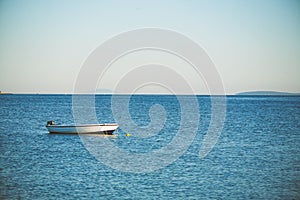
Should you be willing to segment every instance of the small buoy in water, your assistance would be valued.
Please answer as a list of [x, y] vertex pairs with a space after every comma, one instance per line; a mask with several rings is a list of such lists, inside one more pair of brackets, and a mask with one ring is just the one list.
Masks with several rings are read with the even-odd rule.
[[130, 133], [126, 133], [126, 137], [130, 137], [132, 135]]

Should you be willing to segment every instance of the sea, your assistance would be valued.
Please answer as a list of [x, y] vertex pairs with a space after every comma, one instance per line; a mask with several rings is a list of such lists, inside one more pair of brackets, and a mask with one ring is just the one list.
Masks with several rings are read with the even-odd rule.
[[[11, 95], [0, 95], [0, 199], [197, 199], [300, 199], [300, 96], [240, 96], [236, 95], [223, 97], [226, 114], [224, 120], [216, 121], [221, 124], [221, 129], [217, 129], [210, 148], [205, 156], [199, 156], [199, 152], [204, 145], [212, 121], [218, 114], [218, 109], [213, 110], [212, 96], [141, 95], [126, 96], [94, 95], [94, 108], [89, 107], [95, 114], [98, 123], [114, 123], [121, 119], [122, 123], [113, 136], [88, 136], [64, 134], [49, 134], [45, 126], [48, 120], [54, 120], [58, 124], [75, 124], [73, 99], [72, 95], [13, 94]], [[186, 103], [195, 98], [198, 105], [187, 111], [194, 114], [195, 119], [184, 117], [182, 99]], [[124, 124], [126, 120], [136, 128], [132, 129]], [[139, 134], [143, 130], [149, 134]], [[156, 122], [159, 126], [150, 126]], [[190, 129], [181, 127], [194, 126]]]

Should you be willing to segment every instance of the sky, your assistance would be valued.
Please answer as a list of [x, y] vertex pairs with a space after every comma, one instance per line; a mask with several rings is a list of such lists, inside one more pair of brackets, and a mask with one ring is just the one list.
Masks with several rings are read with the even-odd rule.
[[[237, 1], [232, 0], [204, 1], [200, 0], [132, 1], [101, 0], [97, 1], [65, 0], [40, 1], [30, 0], [1, 0], [0, 5], [0, 90], [4, 92], [23, 93], [73, 93], [77, 78], [83, 65], [91, 53], [104, 42], [121, 33], [132, 30], [147, 27], [154, 27], [176, 31], [190, 38], [202, 47], [213, 62], [221, 78], [226, 94], [233, 94], [239, 92], [260, 90], [267, 91], [300, 92], [300, 1], [294, 0]], [[94, 86], [113, 90], [118, 79], [111, 74], [120, 73], [122, 66], [129, 66], [137, 57], [141, 57], [138, 52], [121, 59], [110, 68], [111, 75], [106, 75], [107, 80], [111, 78], [114, 82], [104, 80], [102, 86]], [[195, 80], [190, 83], [196, 89], [196, 93], [203, 94], [208, 93], [204, 79], [200, 77], [199, 81]], [[189, 68], [190, 66], [173, 57], [168, 64], [170, 69]], [[149, 62], [149, 57], [155, 59], [162, 57], [167, 61], [168, 54], [148, 51], [143, 54], [148, 56], [145, 62]], [[141, 89], [142, 93], [147, 93], [163, 92], [162, 88], [154, 88], [158, 85], [148, 85]]]

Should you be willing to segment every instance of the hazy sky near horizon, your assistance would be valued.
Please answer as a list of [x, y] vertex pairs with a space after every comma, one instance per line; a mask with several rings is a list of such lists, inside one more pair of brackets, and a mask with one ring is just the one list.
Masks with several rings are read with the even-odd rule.
[[[76, 79], [82, 65], [92, 51], [105, 41], [113, 36], [123, 32], [145, 27], [155, 27], [177, 31], [187, 36], [204, 48], [214, 63], [222, 79], [226, 93], [230, 94], [242, 91], [265, 90], [293, 92], [300, 93], [300, 1], [294, 0], [289, 0], [217, 1], [180, 0], [168, 1], [124, 1], [108, 0], [98, 1], [62, 0], [42, 1], [26, 0], [1, 0], [0, 5], [0, 90], [17, 93], [72, 93]], [[203, 80], [199, 80], [199, 87], [198, 93], [208, 93], [203, 87]], [[156, 92], [153, 88], [145, 88], [144, 92]], [[118, 72], [117, 66], [123, 66], [120, 62], [116, 64], [114, 71]], [[108, 80], [105, 85], [109, 90], [110, 84]], [[169, 66], [176, 68], [176, 64]], [[193, 86], [198, 87], [195, 81]]]

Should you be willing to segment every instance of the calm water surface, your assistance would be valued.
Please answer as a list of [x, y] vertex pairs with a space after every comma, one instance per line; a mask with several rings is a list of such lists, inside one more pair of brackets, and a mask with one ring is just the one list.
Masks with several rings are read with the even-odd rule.
[[[7, 199], [300, 199], [300, 97], [266, 97], [228, 96], [226, 121], [221, 135], [216, 146], [204, 159], [200, 160], [198, 156], [204, 135], [208, 128], [210, 120], [210, 98], [206, 96], [198, 96], [201, 116], [198, 132], [191, 146], [180, 158], [165, 168], [149, 173], [138, 174], [125, 172], [113, 169], [99, 161], [86, 149], [80, 137], [76, 135], [56, 135], [48, 134], [44, 124], [49, 120], [54, 120], [59, 123], [74, 123], [72, 113], [72, 95], [0, 95], [0, 199]], [[148, 113], [151, 106], [158, 103], [164, 107], [167, 113], [167, 117], [165, 125], [159, 134], [149, 138], [143, 139], [135, 137], [126, 137], [123, 129], [117, 130], [118, 137], [109, 139], [116, 145], [126, 151], [143, 153], [162, 148], [170, 142], [175, 135], [180, 123], [180, 106], [176, 96], [146, 96], [139, 95], [131, 97], [130, 106], [130, 114], [137, 125], [144, 126], [151, 122]], [[114, 121], [110, 108], [111, 96], [107, 95], [98, 95], [96, 99], [96, 111], [100, 123], [108, 123]]]

